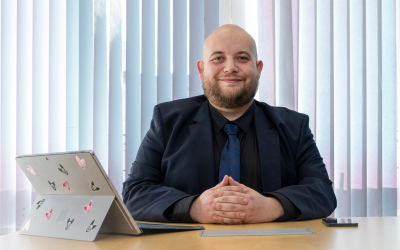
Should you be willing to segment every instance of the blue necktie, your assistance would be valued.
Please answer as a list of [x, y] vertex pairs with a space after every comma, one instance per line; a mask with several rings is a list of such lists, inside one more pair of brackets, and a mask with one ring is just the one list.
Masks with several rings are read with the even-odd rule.
[[228, 136], [228, 139], [223, 149], [220, 162], [219, 177], [219, 182], [221, 182], [225, 175], [231, 176], [235, 181], [240, 182], [240, 143], [238, 139], [236, 134], [238, 130], [238, 126], [234, 124], [228, 123], [224, 126], [224, 130]]

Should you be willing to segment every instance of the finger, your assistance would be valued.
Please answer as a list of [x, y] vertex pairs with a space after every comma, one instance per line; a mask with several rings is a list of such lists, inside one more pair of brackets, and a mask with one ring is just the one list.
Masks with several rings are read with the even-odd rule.
[[246, 197], [236, 196], [222, 196], [215, 199], [214, 198], [214, 203], [227, 203], [242, 204], [244, 205], [248, 204], [248, 199]]
[[238, 186], [241, 184], [237, 182], [231, 177], [229, 177], [228, 181], [229, 179], [229, 185], [234, 186]]
[[214, 211], [214, 214], [220, 217], [234, 219], [244, 219], [246, 214], [244, 211], [233, 212], [219, 211]]
[[222, 181], [215, 186], [216, 187], [211, 188], [211, 190], [219, 188], [226, 186], [228, 186], [229, 182], [229, 177], [226, 175], [225, 175]]
[[230, 191], [214, 191], [212, 194], [213, 197], [216, 198], [226, 196], [232, 196], [243, 197], [247, 197], [247, 194], [238, 192]]
[[243, 224], [242, 219], [238, 219], [226, 218], [216, 215], [215, 216], [214, 214], [213, 219], [215, 223], [224, 224]]
[[242, 185], [238, 186], [223, 186], [216, 189], [216, 191], [220, 192], [221, 191], [231, 191], [243, 193], [247, 193], [249, 189], [244, 186], [245, 185]]
[[223, 179], [219, 185], [221, 186], [219, 187], [227, 186], [229, 183], [229, 179], [228, 175], [225, 175]]
[[227, 203], [213, 203], [212, 206], [213, 210], [218, 211], [226, 211], [230, 212], [245, 211], [246, 209], [246, 205], [241, 204]]

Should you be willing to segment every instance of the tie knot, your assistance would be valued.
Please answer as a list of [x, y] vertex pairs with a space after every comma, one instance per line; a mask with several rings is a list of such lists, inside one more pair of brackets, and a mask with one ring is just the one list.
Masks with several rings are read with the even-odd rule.
[[224, 130], [228, 136], [231, 135], [236, 135], [236, 134], [238, 130], [238, 126], [236, 124], [228, 123], [224, 126]]

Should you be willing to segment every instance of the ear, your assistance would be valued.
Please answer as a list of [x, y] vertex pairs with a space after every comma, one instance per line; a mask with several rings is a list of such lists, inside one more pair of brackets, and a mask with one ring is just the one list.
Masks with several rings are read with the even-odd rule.
[[197, 63], [197, 67], [200, 79], [203, 80], [202, 77], [202, 75], [204, 71], [204, 64], [203, 62], [199, 60]]
[[258, 73], [258, 78], [260, 78], [261, 72], [263, 68], [263, 63], [260, 59], [259, 61], [257, 61], [256, 65]]

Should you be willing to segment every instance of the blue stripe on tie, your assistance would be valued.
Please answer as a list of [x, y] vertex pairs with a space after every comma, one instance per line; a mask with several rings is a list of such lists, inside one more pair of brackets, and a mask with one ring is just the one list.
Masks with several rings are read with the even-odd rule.
[[235, 181], [240, 182], [240, 143], [237, 137], [238, 126], [234, 124], [228, 123], [224, 126], [224, 130], [228, 136], [228, 139], [223, 149], [220, 162], [219, 177], [219, 182], [221, 182], [225, 175], [231, 176]]

